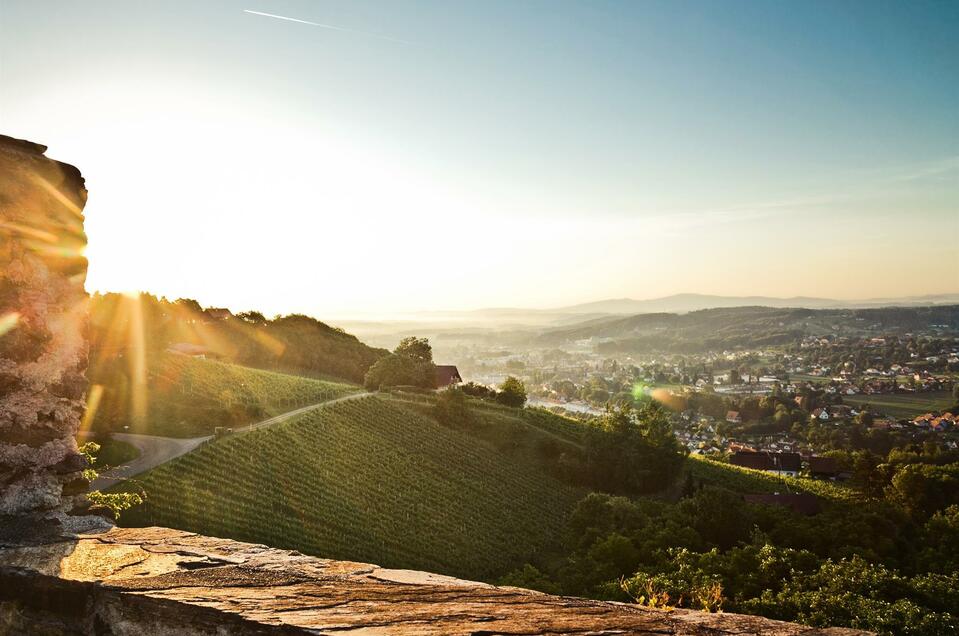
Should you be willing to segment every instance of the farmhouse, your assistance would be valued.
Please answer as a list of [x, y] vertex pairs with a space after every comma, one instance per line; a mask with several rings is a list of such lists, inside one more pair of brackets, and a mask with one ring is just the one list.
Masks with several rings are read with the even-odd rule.
[[454, 365], [436, 365], [435, 376], [435, 387], [438, 389], [443, 389], [463, 382], [462, 378], [456, 366]]

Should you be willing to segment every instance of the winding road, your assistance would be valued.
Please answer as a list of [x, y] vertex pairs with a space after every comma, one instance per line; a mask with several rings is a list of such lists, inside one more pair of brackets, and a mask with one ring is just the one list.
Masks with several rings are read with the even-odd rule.
[[[141, 452], [138, 457], [125, 464], [101, 472], [91, 485], [91, 490], [103, 490], [121, 481], [142, 473], [187, 453], [213, 438], [213, 436], [206, 436], [191, 438], [176, 438], [124, 433], [114, 433], [112, 438], [131, 444]], [[363, 398], [373, 394], [368, 392], [362, 392], [348, 395], [299, 408], [290, 411], [244, 427], [234, 428], [234, 434], [265, 428], [288, 420], [299, 415], [336, 403]]]

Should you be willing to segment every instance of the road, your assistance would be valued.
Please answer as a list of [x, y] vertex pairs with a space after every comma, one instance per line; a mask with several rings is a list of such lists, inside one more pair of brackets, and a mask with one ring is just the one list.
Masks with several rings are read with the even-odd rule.
[[[214, 437], [208, 436], [189, 438], [176, 438], [124, 433], [114, 433], [112, 438], [131, 444], [140, 451], [140, 455], [129, 463], [101, 472], [91, 485], [91, 490], [103, 490], [121, 481], [142, 473], [182, 455], [190, 452]], [[336, 403], [371, 396], [369, 392], [348, 395], [296, 409], [247, 426], [235, 428], [233, 433], [240, 433], [265, 428], [288, 420], [299, 415]]]

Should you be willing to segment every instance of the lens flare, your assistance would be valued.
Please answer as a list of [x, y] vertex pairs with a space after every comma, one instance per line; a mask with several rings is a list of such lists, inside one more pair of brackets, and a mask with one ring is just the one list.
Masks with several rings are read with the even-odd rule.
[[90, 430], [103, 395], [104, 389], [103, 385], [97, 384], [93, 384], [90, 389], [87, 398], [87, 403], [83, 418], [81, 422], [80, 431], [85, 432]]
[[10, 312], [0, 316], [0, 336], [16, 328], [20, 318], [20, 314], [17, 312]]

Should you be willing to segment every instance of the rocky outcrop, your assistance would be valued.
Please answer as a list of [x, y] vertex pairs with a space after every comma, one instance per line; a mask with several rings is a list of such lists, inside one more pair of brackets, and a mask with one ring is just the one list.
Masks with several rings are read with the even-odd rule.
[[0, 135], [0, 536], [40, 539], [91, 525], [69, 512], [83, 510], [86, 489], [81, 472], [86, 464], [78, 453], [75, 438], [83, 411], [86, 386], [87, 345], [84, 335], [86, 304], [84, 285], [86, 266], [82, 209], [87, 198], [83, 180], [77, 168], [45, 158], [46, 147]]
[[0, 633], [89, 634], [162, 634], [203, 635], [327, 634], [342, 633], [439, 635], [522, 634], [683, 634], [687, 635], [762, 634], [797, 636], [863, 634], [858, 630], [812, 628], [752, 616], [647, 609], [631, 605], [548, 595], [523, 589], [494, 586], [415, 571], [386, 569], [369, 564], [318, 559], [293, 552], [162, 528], [118, 529], [43, 546], [30, 546], [0, 550]]

